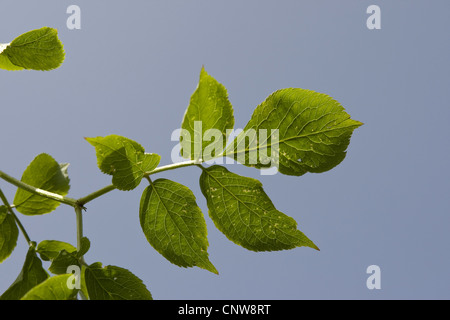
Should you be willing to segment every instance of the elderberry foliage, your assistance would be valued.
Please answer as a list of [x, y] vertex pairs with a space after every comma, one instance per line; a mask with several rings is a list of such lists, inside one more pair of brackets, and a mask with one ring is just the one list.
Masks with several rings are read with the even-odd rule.
[[[84, 138], [95, 150], [97, 165], [101, 172], [111, 177], [111, 184], [81, 199], [69, 199], [70, 182], [67, 163], [60, 163], [46, 153], [39, 154], [24, 171], [20, 181], [0, 171], [0, 178], [18, 187], [11, 206], [1, 190], [0, 221], [0, 263], [9, 257], [16, 246], [19, 231], [23, 232], [29, 246], [22, 269], [16, 279], [0, 298], [6, 300], [70, 300], [79, 298], [95, 300], [151, 300], [152, 295], [144, 283], [129, 270], [116, 266], [103, 266], [101, 262], [88, 263], [83, 259], [91, 244], [88, 238], [83, 236], [82, 221], [83, 211], [87, 203], [113, 190], [134, 191], [144, 180], [150, 184], [143, 190], [137, 214], [144, 238], [163, 258], [180, 267], [198, 267], [217, 274], [218, 270], [209, 259], [208, 250], [209, 245], [205, 211], [219, 231], [235, 244], [252, 251], [274, 251], [305, 247], [320, 250], [299, 228], [295, 219], [277, 209], [259, 180], [235, 174], [223, 165], [211, 165], [210, 160], [229, 157], [246, 166], [258, 169], [274, 169], [281, 174], [292, 176], [325, 172], [340, 164], [345, 158], [352, 134], [362, 123], [352, 119], [341, 104], [326, 94], [299, 88], [288, 88], [275, 91], [257, 107], [242, 132], [231, 140], [230, 133], [234, 128], [234, 112], [225, 86], [209, 75], [202, 66], [197, 87], [191, 97], [181, 122], [180, 153], [187, 161], [159, 167], [161, 157], [154, 153], [148, 153], [140, 143], [118, 135]], [[20, 35], [9, 44], [0, 44], [0, 68], [8, 70], [51, 70], [59, 67], [64, 60], [64, 49], [55, 29], [46, 27]], [[51, 239], [43, 240], [38, 244], [30, 239], [15, 212], [29, 216], [46, 214], [55, 211], [61, 203], [73, 206], [77, 215], [77, 245]], [[152, 180], [152, 175], [186, 166], [199, 166], [199, 183], [201, 194], [206, 200], [207, 208], [200, 207], [193, 191], [178, 182], [163, 178]], [[48, 271], [43, 268], [43, 261], [51, 263]]]

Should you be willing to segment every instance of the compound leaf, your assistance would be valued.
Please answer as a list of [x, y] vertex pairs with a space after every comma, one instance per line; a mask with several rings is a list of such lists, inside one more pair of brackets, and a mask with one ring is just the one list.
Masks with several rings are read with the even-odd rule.
[[271, 251], [289, 249], [302, 246], [310, 247], [318, 250], [317, 246], [301, 232], [297, 228], [297, 224], [294, 219], [277, 210], [263, 189], [261, 183], [255, 179], [240, 176], [230, 172], [224, 167], [215, 165], [203, 170], [200, 180], [200, 185], [202, 192], [206, 198], [210, 216], [218, 229], [227, 236], [230, 240], [243, 247], [253, 251]]
[[110, 135], [105, 137], [85, 138], [91, 145], [95, 147], [96, 151], [98, 166], [102, 172], [112, 176], [112, 183], [117, 189], [127, 191], [136, 188], [140, 183], [145, 173], [156, 168], [160, 161], [160, 156], [156, 154], [147, 154], [141, 145], [134, 141], [127, 138], [116, 135]]
[[98, 262], [91, 265], [85, 269], [85, 283], [90, 300], [152, 300], [151, 294], [141, 280], [128, 270], [114, 266], [110, 266], [102, 267], [102, 263]]
[[202, 67], [199, 82], [197, 88], [191, 97], [190, 102], [183, 119], [182, 124], [182, 133], [180, 139], [182, 157], [193, 159], [199, 159], [203, 155], [203, 160], [208, 160], [216, 155], [216, 153], [221, 153], [226, 144], [226, 140], [229, 133], [226, 129], [232, 129], [234, 125], [233, 109], [228, 97], [226, 88], [211, 76]]
[[283, 174], [299, 176], [309, 172], [319, 173], [327, 171], [338, 165], [345, 157], [352, 133], [363, 123], [351, 119], [340, 104], [328, 95], [308, 90], [296, 88], [278, 90], [272, 94], [261, 104], [256, 108], [250, 120], [243, 131], [227, 149], [226, 154], [244, 165], [259, 168], [274, 166]]
[[146, 237], [150, 244], [169, 261], [181, 267], [190, 267], [197, 266], [217, 274], [217, 270], [209, 260], [207, 250], [208, 245], [206, 223], [200, 208], [197, 206], [195, 197], [190, 189], [180, 184], [170, 180], [164, 179], [158, 179], [145, 189], [141, 198], [140, 207], [140, 220], [141, 226]]
[[34, 287], [23, 296], [20, 300], [74, 300], [78, 291], [74, 286], [69, 286], [68, 281], [74, 276], [70, 274], [64, 274], [55, 276], [49, 278]]
[[7, 206], [0, 206], [0, 263], [10, 256], [16, 246], [18, 237], [18, 228], [12, 215], [8, 213]]
[[18, 70], [29, 69], [45, 71], [58, 68], [64, 61], [65, 55], [63, 46], [57, 35], [57, 30], [49, 27], [45, 27], [27, 32], [17, 37], [10, 44], [0, 44], [0, 68], [13, 71]]
[[[70, 188], [70, 180], [67, 173], [68, 164], [59, 164], [48, 154], [42, 153], [33, 160], [24, 172], [22, 176], [21, 181], [34, 187], [58, 194], [63, 196], [67, 195]], [[48, 213], [56, 209], [61, 203], [29, 192], [19, 188], [15, 194], [14, 203], [17, 210], [23, 214], [30, 215], [36, 215]]]
[[12, 285], [0, 296], [0, 300], [18, 300], [22, 298], [28, 291], [37, 285], [46, 280], [49, 276], [48, 274], [42, 266], [42, 262], [37, 256], [35, 249], [35, 244], [31, 245], [27, 253], [25, 261], [22, 269], [20, 273]]

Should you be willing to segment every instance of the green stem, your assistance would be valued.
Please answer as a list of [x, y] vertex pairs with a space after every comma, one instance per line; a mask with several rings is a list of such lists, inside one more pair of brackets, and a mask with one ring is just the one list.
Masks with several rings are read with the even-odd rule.
[[9, 212], [13, 217], [22, 233], [24, 235], [25, 239], [30, 246], [32, 242], [29, 236], [24, 227], [12, 209], [11, 205], [10, 207], [8, 200], [0, 188], [0, 197], [2, 201], [7, 208]]
[[[76, 206], [75, 208], [76, 218], [77, 238], [77, 251], [81, 251], [81, 247], [83, 235], [83, 222], [82, 207], [80, 206]], [[84, 263], [84, 259], [82, 255], [80, 258], [79, 258], [82, 263]]]
[[163, 166], [157, 168], [144, 174], [144, 177], [147, 176], [165, 171], [171, 170], [183, 167], [195, 165], [199, 164], [203, 161], [199, 160], [191, 160], [189, 161], [181, 162]]
[[29, 236], [21, 222], [11, 209], [10, 213], [11, 213], [17, 224], [22, 233], [25, 238], [25, 239], [30, 246], [32, 245], [32, 242]]
[[[82, 211], [83, 207], [81, 206], [75, 206], [76, 219], [77, 237], [77, 251], [80, 251], [82, 247], [83, 229], [83, 220]], [[87, 266], [87, 264], [84, 259], [84, 256], [80, 256], [78, 259], [81, 265], [83, 265]], [[83, 300], [88, 300], [82, 291], [83, 290], [79, 290], [80, 299]]]
[[[163, 166], [157, 168], [149, 172], [145, 172], [144, 177], [147, 178], [151, 175], [162, 172], [179, 168], [189, 166], [197, 165], [202, 162], [198, 160], [191, 160], [189, 161], [181, 162]], [[109, 185], [102, 188], [84, 197], [78, 199], [76, 202], [78, 206], [83, 206], [89, 202], [117, 188], [113, 185]]]
[[76, 200], [71, 198], [67, 197], [54, 193], [34, 187], [12, 177], [5, 173], [0, 170], [0, 178], [24, 190], [34, 194], [66, 204], [74, 207], [78, 205]]
[[200, 168], [200, 170], [201, 168], [203, 172], [205, 169], [205, 168], [202, 164], [198, 163], [198, 164], [195, 165]]
[[114, 185], [109, 185], [94, 192], [84, 197], [78, 199], [77, 202], [79, 206], [83, 206], [87, 203], [109, 192], [116, 189]]
[[[69, 197], [67, 197], [54, 193], [34, 187], [27, 184], [10, 176], [4, 172], [0, 171], [0, 177], [6, 181], [14, 185], [31, 193], [69, 205], [75, 208], [82, 208], [86, 204], [91, 201], [117, 188], [113, 185], [109, 185], [98, 190], [93, 192], [90, 194], [77, 200]], [[201, 160], [191, 160], [189, 161], [181, 162], [163, 166], [157, 168], [151, 171], [143, 173], [145, 178], [153, 174], [188, 166], [197, 165], [201, 163]]]

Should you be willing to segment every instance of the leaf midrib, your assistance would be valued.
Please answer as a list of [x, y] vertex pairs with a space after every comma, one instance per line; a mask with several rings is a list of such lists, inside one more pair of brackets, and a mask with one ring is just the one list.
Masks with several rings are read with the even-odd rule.
[[[350, 125], [337, 128], [332, 128], [324, 130], [318, 131], [313, 132], [300, 135], [293, 136], [279, 140], [278, 144], [285, 143], [291, 140], [305, 138], [319, 134], [342, 129], [347, 129], [360, 126], [358, 125], [360, 124], [353, 124], [355, 125]], [[268, 148], [272, 146], [272, 142], [268, 144], [263, 146], [259, 145], [256, 147], [252, 148], [248, 148], [238, 151], [234, 151], [226, 154], [228, 157], [228, 155], [232, 155], [249, 152], [252, 151], [256, 151], [263, 147], [264, 148]], [[273, 135], [271, 134], [267, 139], [266, 142]], [[237, 138], [232, 142], [233, 144], [237, 139]], [[347, 120], [351, 118], [348, 118], [344, 120]]]

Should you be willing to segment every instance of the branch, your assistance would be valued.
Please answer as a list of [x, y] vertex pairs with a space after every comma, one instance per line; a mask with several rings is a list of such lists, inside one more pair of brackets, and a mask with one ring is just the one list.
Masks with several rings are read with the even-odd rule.
[[10, 206], [8, 201], [1, 189], [0, 190], [0, 197], [2, 201], [7, 208], [7, 209], [12, 216], [16, 222], [21, 231], [25, 238], [28, 244], [31, 245], [32, 242], [24, 227], [12, 209], [12, 207]]
[[[145, 173], [144, 176], [146, 178], [153, 174], [175, 169], [183, 167], [197, 165], [202, 162], [199, 160], [192, 160], [188, 161], [176, 163], [159, 167], [151, 171]], [[78, 206], [83, 206], [89, 202], [117, 188], [112, 184], [95, 191], [88, 195], [75, 201]]]
[[22, 189], [34, 194], [66, 204], [75, 207], [79, 205], [76, 200], [72, 198], [63, 196], [61, 195], [44, 190], [34, 187], [12, 177], [5, 173], [0, 170], [0, 178]]
[[[83, 224], [82, 207], [80, 206], [76, 206], [75, 209], [76, 217], [77, 237], [77, 251], [81, 251], [81, 247], [83, 235]], [[84, 259], [82, 255], [80, 258], [79, 258], [82, 263], [84, 263]]]

